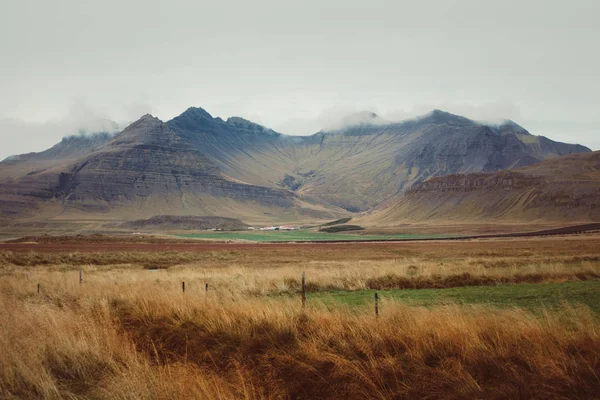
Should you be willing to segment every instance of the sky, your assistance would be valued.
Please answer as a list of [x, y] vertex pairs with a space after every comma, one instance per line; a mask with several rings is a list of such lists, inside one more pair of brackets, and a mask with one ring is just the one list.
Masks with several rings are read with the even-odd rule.
[[534, 133], [600, 150], [600, 23], [600, 0], [512, 0], [494, 1], [478, 0], [364, 1], [342, 0], [297, 1], [271, 0], [235, 1], [167, 0], [0, 0], [0, 157], [48, 148], [66, 135], [110, 129], [112, 120], [123, 126], [148, 112], [165, 121], [196, 105], [219, 117], [241, 116], [286, 134], [311, 134], [352, 112], [370, 110], [391, 121], [422, 114], [437, 108], [479, 120], [512, 119]]

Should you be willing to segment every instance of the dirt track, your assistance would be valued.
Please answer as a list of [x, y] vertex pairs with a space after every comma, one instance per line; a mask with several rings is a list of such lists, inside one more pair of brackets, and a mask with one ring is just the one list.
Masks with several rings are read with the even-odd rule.
[[402, 244], [415, 243], [419, 241], [412, 240], [410, 241], [384, 241], [374, 242], [370, 241], [358, 242], [349, 241], [341, 242], [310, 242], [296, 243], [292, 242], [276, 243], [226, 243], [210, 242], [188, 243], [149, 243], [145, 244], [139, 243], [42, 243], [0, 243], [0, 250], [17, 251], [56, 252], [60, 253], [69, 252], [130, 252], [134, 251], [149, 252], [185, 251], [200, 252], [231, 250], [242, 250], [289, 249], [295, 248], [300, 249], [346, 248], [350, 250], [360, 248], [388, 247]]
[[[0, 243], [0, 250], [23, 251], [56, 252], [68, 252], [72, 251], [85, 252], [100, 252], [104, 251], [117, 252], [140, 251], [206, 251], [227, 250], [288, 248], [302, 246], [303, 248], [317, 246], [328, 246], [343, 245], [345, 244], [317, 243], [304, 243], [300, 244], [292, 243], [232, 243], [201, 242], [197, 243], [150, 243], [146, 244], [138, 243], [76, 243]], [[356, 245], [358, 243], [348, 243]]]

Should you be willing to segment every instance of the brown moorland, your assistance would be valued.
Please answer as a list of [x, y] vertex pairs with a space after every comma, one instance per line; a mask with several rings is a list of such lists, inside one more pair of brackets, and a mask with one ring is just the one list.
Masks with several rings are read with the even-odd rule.
[[[389, 300], [378, 319], [369, 308], [326, 304], [313, 300], [302, 310], [298, 293], [300, 271], [306, 271], [310, 291], [367, 289], [375, 282], [395, 282], [390, 276], [414, 282], [436, 282], [450, 285], [454, 277], [473, 277], [462, 285], [480, 285], [483, 280], [495, 280], [495, 284], [521, 276], [538, 276], [543, 283], [596, 279], [600, 271], [600, 236], [591, 234], [566, 237], [435, 242], [298, 245], [227, 248], [217, 245], [194, 251], [131, 251], [49, 252], [0, 251], [0, 398], [85, 398], [118, 399], [219, 398], [223, 399], [308, 398], [532, 398], [547, 399], [594, 398], [600, 390], [600, 321], [594, 311], [572, 304], [534, 312], [516, 307], [499, 308], [483, 305], [442, 304], [425, 307]], [[78, 281], [78, 269], [83, 269], [83, 284]], [[186, 281], [186, 293], [182, 293], [181, 282]], [[209, 294], [205, 294], [204, 283], [209, 282]]]

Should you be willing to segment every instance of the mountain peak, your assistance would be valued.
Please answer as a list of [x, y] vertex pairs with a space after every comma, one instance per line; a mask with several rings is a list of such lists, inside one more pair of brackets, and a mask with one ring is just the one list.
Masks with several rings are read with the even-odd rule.
[[202, 127], [202, 129], [212, 129], [216, 123], [222, 122], [221, 118], [214, 118], [205, 110], [199, 107], [190, 107], [180, 115], [167, 122], [168, 126], [177, 128], [188, 131], [193, 131]]
[[202, 108], [200, 107], [189, 107], [187, 110], [182, 113], [179, 117], [184, 117], [192, 119], [204, 118], [213, 119], [212, 115]]
[[161, 121], [156, 117], [149, 113], [147, 113], [138, 119], [138, 121]]
[[226, 123], [235, 127], [241, 129], [258, 133], [276, 134], [276, 132], [261, 125], [245, 119], [244, 118], [233, 116], [235, 117], [229, 117], [226, 121]]
[[258, 124], [248, 120], [241, 117], [234, 116], [232, 117], [227, 118], [226, 123], [236, 126], [241, 127], [254, 129], [257, 128], [267, 129], [261, 125]]
[[499, 124], [490, 126], [491, 129], [497, 133], [502, 134], [506, 134], [511, 133], [525, 135], [531, 135], [526, 129], [519, 125], [515, 122], [511, 120], [504, 120]]
[[434, 109], [429, 113], [417, 119], [423, 122], [439, 124], [462, 125], [471, 125], [475, 123], [467, 118], [457, 115], [438, 109]]
[[227, 118], [226, 122], [229, 124], [237, 126], [254, 126], [264, 128], [263, 126], [246, 119], [245, 119], [241, 117], [233, 116], [228, 118]]
[[141, 117], [136, 121], [135, 121], [125, 128], [124, 131], [128, 129], [133, 128], [140, 126], [149, 126], [162, 124], [163, 122], [159, 119], [148, 113]]
[[150, 114], [145, 114], [136, 121], [132, 123], [123, 130], [119, 134], [115, 135], [112, 141], [107, 144], [113, 146], [124, 145], [130, 145], [138, 143], [148, 143], [155, 139], [156, 134], [159, 132], [163, 132], [166, 128], [164, 122]]

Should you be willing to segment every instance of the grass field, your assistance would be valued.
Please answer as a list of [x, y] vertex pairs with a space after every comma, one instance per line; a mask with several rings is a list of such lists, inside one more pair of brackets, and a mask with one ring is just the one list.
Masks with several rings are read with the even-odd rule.
[[369, 235], [333, 233], [326, 233], [303, 230], [298, 230], [294, 231], [275, 231], [253, 232], [211, 232], [192, 234], [183, 234], [178, 236], [183, 238], [206, 239], [231, 240], [243, 240], [259, 242], [283, 242], [306, 241], [350, 241], [373, 240], [391, 240], [414, 239], [425, 239], [449, 237], [451, 235], [430, 235], [408, 234], [393, 234]]
[[319, 292], [309, 294], [309, 300], [324, 301], [327, 305], [333, 302], [355, 306], [363, 306], [374, 307], [374, 293], [378, 292], [381, 311], [385, 309], [385, 303], [398, 302], [412, 306], [434, 306], [452, 304], [466, 305], [471, 304], [485, 305], [501, 308], [519, 308], [535, 312], [559, 309], [567, 304], [573, 307], [584, 306], [589, 307], [595, 314], [600, 314], [600, 280], [589, 281], [553, 282], [549, 283], [502, 285], [490, 287], [483, 287], [479, 286], [442, 289], [412, 289], [379, 291], [371, 290]]
[[[14, 399], [461, 399], [480, 398], [593, 399], [600, 394], [600, 235], [566, 237], [394, 243], [290, 244], [259, 244], [237, 247], [205, 246], [203, 251], [162, 251], [154, 244], [137, 246], [135, 251], [78, 252], [79, 241], [68, 250], [53, 252], [0, 250], [0, 399]], [[306, 308], [300, 307], [301, 272], [306, 273], [308, 296]], [[373, 292], [381, 294], [379, 319], [374, 317]]]

